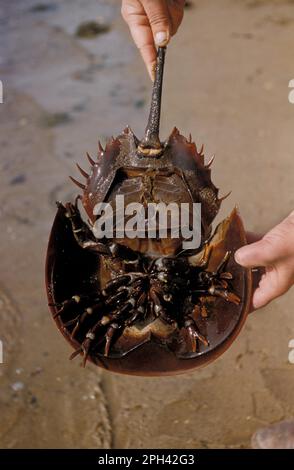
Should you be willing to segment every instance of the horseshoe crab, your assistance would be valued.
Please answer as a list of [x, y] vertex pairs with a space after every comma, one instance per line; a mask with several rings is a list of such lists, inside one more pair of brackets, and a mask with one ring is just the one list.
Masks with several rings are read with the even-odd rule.
[[[198, 148], [191, 138], [187, 139], [175, 128], [163, 144], [159, 138], [159, 128], [165, 48], [159, 48], [149, 118], [144, 138], [140, 141], [128, 127], [117, 137], [108, 141], [104, 150], [99, 142], [97, 160], [87, 155], [90, 165], [90, 173], [77, 166], [86, 182], [82, 183], [72, 178], [81, 191], [75, 202], [59, 203], [49, 241], [46, 266], [46, 286], [51, 313], [60, 331], [75, 349], [71, 357], [82, 355], [84, 366], [87, 360], [110, 371], [140, 375], [159, 375], [180, 373], [203, 365], [215, 359], [227, 349], [236, 337], [245, 321], [249, 308], [251, 293], [251, 273], [235, 263], [233, 255], [235, 250], [246, 243], [244, 228], [236, 209], [212, 232], [212, 223], [219, 211], [222, 199], [218, 197], [218, 190], [211, 181], [211, 161], [205, 164], [203, 150]], [[125, 215], [119, 221], [116, 197], [122, 195], [127, 204], [141, 203], [145, 212], [148, 204], [195, 203], [201, 204], [200, 246], [185, 250], [182, 236], [164, 238], [159, 236], [158, 219], [153, 228], [153, 237], [148, 237], [148, 227], [143, 236], [129, 237], [126, 232], [116, 233], [110, 238], [97, 237], [97, 224], [105, 214], [96, 208], [103, 203], [109, 204], [116, 225], [130, 221], [130, 215]], [[88, 219], [87, 223], [80, 210], [80, 201]], [[171, 233], [171, 221], [166, 221], [167, 234]]]

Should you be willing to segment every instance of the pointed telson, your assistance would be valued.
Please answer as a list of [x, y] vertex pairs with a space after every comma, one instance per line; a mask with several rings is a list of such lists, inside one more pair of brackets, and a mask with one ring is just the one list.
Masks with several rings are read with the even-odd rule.
[[152, 94], [150, 112], [147, 126], [145, 131], [145, 135], [138, 147], [138, 151], [142, 156], [151, 157], [157, 157], [162, 154], [163, 148], [159, 138], [160, 113], [161, 109], [161, 105], [162, 85], [164, 65], [166, 47], [159, 47], [158, 50], [155, 77]]

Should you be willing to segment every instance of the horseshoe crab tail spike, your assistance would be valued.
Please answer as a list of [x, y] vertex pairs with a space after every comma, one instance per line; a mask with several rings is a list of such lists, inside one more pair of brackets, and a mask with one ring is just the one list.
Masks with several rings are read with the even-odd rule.
[[69, 176], [69, 177], [73, 182], [74, 183], [79, 187], [84, 190], [86, 187], [86, 186], [73, 178], [74, 177]]
[[142, 155], [148, 157], [159, 157], [162, 153], [163, 147], [160, 141], [159, 136], [160, 115], [161, 109], [161, 104], [162, 86], [164, 66], [166, 47], [159, 47], [158, 50], [155, 77], [152, 94], [150, 112], [144, 138], [141, 141], [138, 147], [138, 152]]

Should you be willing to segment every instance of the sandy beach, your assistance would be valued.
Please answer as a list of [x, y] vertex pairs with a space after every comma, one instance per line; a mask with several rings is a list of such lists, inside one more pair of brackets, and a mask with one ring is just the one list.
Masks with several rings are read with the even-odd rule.
[[[289, 360], [289, 341], [294, 338], [293, 290], [265, 308], [250, 315], [242, 332], [231, 348], [217, 361], [201, 370], [175, 377], [147, 378], [123, 376], [102, 371], [91, 364], [82, 370], [79, 359], [71, 362], [67, 359], [72, 351], [55, 326], [48, 310], [44, 281], [44, 264], [49, 233], [56, 209], [55, 200], [70, 201], [77, 192], [67, 175], [76, 176], [75, 161], [85, 167], [85, 153], [96, 154], [98, 138], [104, 142], [129, 124], [138, 137], [142, 136], [146, 123], [152, 85], [120, 14], [120, 2], [113, 0], [43, 0], [12, 0], [0, 6], [0, 76], [4, 90], [4, 103], [0, 105], [0, 224], [0, 336], [4, 349], [4, 362], [0, 366], [0, 448], [248, 448], [253, 433], [259, 428], [294, 416], [294, 365]], [[236, 204], [248, 230], [263, 233], [284, 218], [294, 207], [293, 179], [294, 169], [294, 106], [288, 102], [289, 82], [293, 78], [294, 2], [279, 0], [193, 0], [178, 34], [168, 47], [164, 85], [161, 137], [165, 139], [176, 125], [185, 136], [191, 133], [197, 144], [204, 144], [207, 160], [216, 153], [212, 171], [213, 180], [223, 195], [231, 190], [231, 195], [224, 203], [216, 222], [225, 218]], [[75, 33], [81, 22], [95, 19], [110, 27], [94, 38], [79, 38]]]

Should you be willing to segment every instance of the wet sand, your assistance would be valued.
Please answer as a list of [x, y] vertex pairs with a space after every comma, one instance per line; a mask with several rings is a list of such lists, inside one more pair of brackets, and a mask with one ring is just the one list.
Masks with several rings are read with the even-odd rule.
[[[258, 428], [294, 416], [293, 374], [294, 366], [288, 362], [288, 343], [294, 337], [293, 314], [294, 291], [249, 317], [242, 333], [227, 353], [208, 367], [183, 376], [147, 379], [110, 374], [90, 365], [84, 370], [79, 367], [79, 360], [68, 362], [71, 350], [53, 324], [48, 311], [44, 286], [44, 263], [47, 240], [55, 211], [55, 200], [71, 200], [76, 192], [67, 175], [77, 176], [73, 162], [84, 163], [85, 151], [95, 156], [97, 141], [118, 134], [128, 123], [140, 137], [146, 124], [151, 84], [119, 14], [119, 1], [81, 1], [43, 2], [47, 7], [40, 8], [37, 1], [27, 0], [22, 2], [12, 1], [0, 7], [0, 77], [4, 85], [4, 104], [0, 104], [0, 194], [2, 203], [0, 209], [0, 338], [4, 344], [4, 364], [0, 364], [0, 448], [78, 447], [89, 448], [190, 448], [237, 448], [250, 446], [250, 437]], [[163, 105], [161, 137], [166, 137], [175, 124], [186, 136], [190, 131], [197, 143], [204, 143], [207, 160], [214, 152], [213, 180], [223, 193], [232, 190], [232, 195], [225, 202], [218, 220], [225, 217], [237, 203], [248, 230], [263, 232], [279, 221], [293, 209], [294, 135], [294, 106], [288, 103], [288, 81], [293, 78], [294, 5], [287, 1], [234, 0], [194, 0], [192, 8], [187, 11], [183, 26], [168, 50]], [[110, 31], [88, 40], [75, 37], [75, 30], [81, 22], [99, 17], [111, 26]]]

